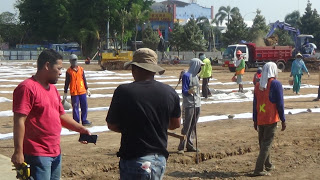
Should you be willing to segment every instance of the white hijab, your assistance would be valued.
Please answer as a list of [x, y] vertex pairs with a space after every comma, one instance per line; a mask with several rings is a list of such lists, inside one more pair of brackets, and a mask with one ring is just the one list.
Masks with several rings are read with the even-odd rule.
[[275, 79], [278, 75], [278, 70], [277, 65], [273, 62], [269, 62], [267, 63], [263, 66], [262, 73], [260, 80], [260, 85], [259, 89], [263, 91], [263, 90], [267, 88], [268, 79], [274, 77]]

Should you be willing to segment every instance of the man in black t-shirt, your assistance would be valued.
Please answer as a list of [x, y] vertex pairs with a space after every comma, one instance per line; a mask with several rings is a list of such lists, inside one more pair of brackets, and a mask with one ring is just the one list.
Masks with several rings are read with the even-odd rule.
[[107, 123], [110, 130], [121, 133], [121, 147], [117, 154], [120, 158], [119, 168], [120, 170], [120, 179], [162, 179], [166, 168], [166, 159], [168, 158], [167, 143], [167, 129], [173, 130], [181, 126], [181, 118], [180, 101], [179, 97], [173, 88], [169, 86], [154, 80], [155, 73], [163, 74], [165, 70], [156, 64], [158, 60], [157, 55], [153, 50], [146, 48], [140, 48], [135, 53], [133, 57], [133, 61], [125, 64], [125, 69], [131, 65], [134, 82], [118, 86], [114, 93], [108, 114], [106, 118]]

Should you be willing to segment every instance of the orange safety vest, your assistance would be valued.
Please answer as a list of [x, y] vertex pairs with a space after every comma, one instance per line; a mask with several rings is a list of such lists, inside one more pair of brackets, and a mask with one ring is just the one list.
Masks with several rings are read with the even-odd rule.
[[70, 92], [71, 96], [81, 95], [86, 93], [86, 89], [84, 84], [83, 75], [84, 72], [82, 67], [78, 66], [78, 71], [75, 71], [73, 68], [69, 67], [67, 71], [67, 72], [70, 76], [70, 83], [69, 88], [70, 86]]
[[257, 123], [258, 125], [262, 125], [273, 124], [279, 121], [280, 121], [278, 111], [275, 103], [270, 102], [269, 97], [270, 87], [271, 83], [274, 79], [275, 78], [270, 78], [268, 81], [268, 83], [267, 88], [263, 91], [262, 91], [259, 89], [260, 83], [257, 83], [254, 91], [257, 103], [256, 105], [257, 113]]
[[[244, 68], [240, 70], [236, 70], [236, 75], [243, 75], [245, 72], [245, 66]], [[244, 61], [242, 58], [241, 61]], [[240, 63], [241, 63], [241, 62], [240, 61]]]
[[236, 71], [236, 75], [243, 75], [245, 71], [245, 68], [242, 69], [238, 71]]

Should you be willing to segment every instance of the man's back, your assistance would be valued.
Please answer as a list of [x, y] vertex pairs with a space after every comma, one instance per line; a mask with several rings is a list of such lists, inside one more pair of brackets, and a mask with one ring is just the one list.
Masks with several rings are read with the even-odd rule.
[[179, 97], [172, 87], [153, 80], [151, 81], [141, 81], [128, 84], [120, 85], [115, 91], [111, 105], [108, 113], [107, 120], [108, 123], [116, 123], [119, 125], [122, 135], [120, 151], [118, 155], [124, 159], [130, 159], [146, 155], [152, 153], [158, 153], [168, 157], [168, 153], [166, 149], [167, 145], [167, 131], [170, 117], [180, 117], [180, 102]]

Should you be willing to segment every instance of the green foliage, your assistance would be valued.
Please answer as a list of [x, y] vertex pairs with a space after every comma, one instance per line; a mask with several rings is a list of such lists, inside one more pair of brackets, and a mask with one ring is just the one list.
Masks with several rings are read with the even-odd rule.
[[256, 12], [257, 13], [254, 19], [253, 20], [253, 24], [249, 31], [248, 38], [249, 41], [257, 42], [263, 39], [267, 33], [269, 29], [269, 28], [266, 24], [266, 22], [265, 17], [261, 15], [261, 12], [258, 8]]
[[289, 24], [297, 29], [299, 28], [299, 25], [301, 25], [300, 14], [301, 13], [297, 10], [293, 11], [293, 12], [286, 15], [285, 18], [285, 22]]
[[319, 14], [318, 14], [316, 9], [312, 10], [312, 5], [309, 0], [307, 6], [305, 10], [305, 12], [301, 18], [301, 22], [300, 31], [302, 34], [309, 34], [314, 36], [314, 42], [319, 48], [320, 42], [320, 19]]
[[138, 29], [139, 25], [142, 25], [144, 21], [145, 22], [148, 19], [149, 15], [149, 11], [147, 10], [143, 10], [142, 12], [142, 6], [138, 4], [133, 3], [131, 8], [131, 12], [132, 20], [134, 21], [136, 29], [135, 27], [135, 40], [134, 38], [135, 49], [137, 49], [136, 42], [137, 41]]
[[0, 14], [0, 24], [18, 24], [18, 22], [16, 18], [16, 15], [10, 12], [4, 12]]
[[156, 50], [159, 43], [159, 38], [158, 33], [153, 30], [151, 26], [151, 24], [147, 24], [145, 29], [144, 29], [142, 39], [144, 47], [150, 48], [151, 49]]
[[181, 51], [181, 46], [183, 42], [184, 28], [183, 26], [178, 23], [175, 23], [171, 33], [170, 34], [169, 42], [172, 48], [176, 50], [177, 51]]
[[10, 46], [14, 46], [19, 43], [20, 43], [21, 39], [23, 38], [24, 32], [21, 25], [19, 24], [15, 14], [8, 12], [4, 12], [0, 14], [0, 38], [1, 38], [0, 42], [8, 42]]
[[64, 0], [50, 0], [52, 1], [42, 0], [35, 1], [33, 0], [19, 0], [17, 6], [20, 12], [20, 20], [25, 26], [27, 30], [27, 34], [32, 36], [27, 38], [34, 43], [41, 42], [44, 40], [50, 40], [57, 41], [63, 33], [64, 27], [68, 22], [69, 12], [67, 7], [70, 1]]
[[217, 27], [212, 27], [209, 21], [206, 17], [200, 17], [196, 19], [197, 24], [202, 32], [203, 32], [204, 38], [205, 39], [206, 39], [208, 43], [207, 46], [210, 52], [213, 49], [211, 48], [215, 48], [215, 34], [217, 34], [217, 35], [221, 34]]
[[246, 24], [245, 24], [243, 19], [240, 13], [239, 14], [233, 15], [231, 20], [229, 24], [227, 26], [227, 30], [222, 39], [223, 43], [227, 45], [232, 44], [239, 43], [240, 40], [246, 40], [248, 35], [248, 29]]
[[281, 46], [293, 46], [294, 48], [294, 43], [293, 39], [289, 34], [287, 31], [276, 29], [274, 33], [275, 36], [278, 36], [278, 45]]
[[182, 36], [181, 50], [185, 50], [187, 51], [191, 50], [198, 51], [202, 51], [206, 50], [205, 44], [206, 46], [206, 41], [203, 36], [202, 32], [197, 24], [195, 19], [192, 17], [184, 27], [184, 32]]
[[[132, 32], [137, 22], [131, 22], [129, 18], [119, 18], [119, 14], [115, 13], [126, 9], [129, 13], [133, 4], [140, 7], [137, 13], [147, 11], [153, 2], [152, 0], [86, 0], [21, 0], [17, 0], [17, 4], [16, 6], [20, 12], [20, 21], [22, 24], [26, 35], [22, 43], [37, 43], [41, 44], [44, 41], [57, 43], [61, 43], [75, 41], [82, 45], [82, 49], [87, 56], [95, 52], [96, 48], [100, 42], [102, 43], [106, 41], [107, 28], [107, 22], [109, 21], [109, 26], [111, 37], [121, 33], [121, 42], [125, 42], [131, 38]], [[126, 32], [122, 30], [126, 28]]]
[[216, 15], [216, 19], [218, 20], [215, 20], [221, 24], [222, 24], [223, 20], [227, 20], [228, 25], [230, 23], [230, 19], [231, 19], [233, 15], [239, 14], [240, 12], [239, 8], [236, 7], [232, 8], [230, 6], [224, 7], [226, 6], [221, 6], [219, 9], [217, 14]]
[[131, 18], [131, 13], [130, 13], [125, 9], [121, 9], [119, 12], [118, 10], [116, 11], [121, 24], [121, 49], [123, 49], [124, 35], [125, 31], [125, 27], [128, 23], [128, 22]]

